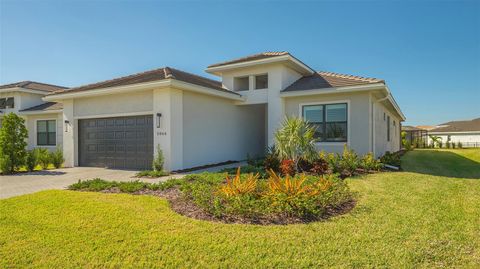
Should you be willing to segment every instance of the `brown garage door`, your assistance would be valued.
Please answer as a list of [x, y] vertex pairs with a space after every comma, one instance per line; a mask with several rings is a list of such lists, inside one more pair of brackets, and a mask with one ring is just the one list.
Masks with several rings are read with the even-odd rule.
[[102, 167], [120, 169], [134, 169], [138, 170], [151, 168], [153, 157], [153, 118], [150, 114], [143, 116], [119, 117], [111, 118], [89, 119], [79, 120], [79, 166], [85, 166]]

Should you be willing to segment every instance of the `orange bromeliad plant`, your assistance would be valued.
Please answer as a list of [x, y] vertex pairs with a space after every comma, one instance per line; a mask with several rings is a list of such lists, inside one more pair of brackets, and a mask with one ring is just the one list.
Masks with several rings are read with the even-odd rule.
[[228, 197], [230, 197], [238, 195], [247, 194], [255, 192], [257, 186], [257, 182], [260, 174], [252, 175], [254, 174], [249, 174], [245, 180], [242, 180], [240, 174], [240, 167], [239, 167], [235, 176], [232, 180], [227, 173], [226, 178], [226, 184], [220, 187], [219, 192], [223, 194]]
[[303, 194], [309, 194], [311, 188], [307, 185], [304, 185], [306, 178], [303, 174], [298, 178], [293, 178], [289, 175], [285, 175], [285, 179], [280, 178], [273, 170], [269, 170], [270, 177], [268, 181], [268, 189], [269, 187], [268, 194], [284, 194], [290, 197], [297, 196]]

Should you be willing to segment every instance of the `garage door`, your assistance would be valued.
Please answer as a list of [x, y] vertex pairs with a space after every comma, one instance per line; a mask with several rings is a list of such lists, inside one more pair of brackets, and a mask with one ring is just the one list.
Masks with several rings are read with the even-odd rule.
[[153, 118], [150, 114], [143, 116], [121, 117], [110, 118], [90, 119], [79, 120], [79, 165], [83, 166], [102, 167], [118, 169], [134, 169], [138, 170], [151, 168], [153, 157]]

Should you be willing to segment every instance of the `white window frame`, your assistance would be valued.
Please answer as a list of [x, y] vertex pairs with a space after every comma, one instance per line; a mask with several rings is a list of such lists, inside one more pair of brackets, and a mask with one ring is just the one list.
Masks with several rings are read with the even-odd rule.
[[[261, 74], [257, 74], [253, 75], [254, 81], [253, 90], [264, 90], [269, 88], [270, 81], [269, 80], [269, 74], [267, 73], [259, 73]], [[267, 87], [265, 88], [257, 88], [257, 85], [256, 80], [258, 76], [267, 76]]]
[[333, 101], [312, 102], [304, 103], [300, 103], [299, 106], [299, 117], [303, 119], [303, 107], [305, 106], [320, 105], [324, 105], [347, 104], [347, 141], [331, 142], [333, 141], [323, 142], [317, 142], [314, 144], [321, 146], [328, 146], [343, 145], [345, 144], [350, 147], [351, 137], [351, 110], [350, 100], [331, 100]]
[[[39, 119], [35, 119], [34, 128], [34, 143], [35, 147], [48, 148], [56, 148], [58, 144], [58, 123], [56, 118], [43, 118]], [[37, 131], [38, 121], [55, 121], [55, 137], [56, 135], [55, 141], [55, 145], [38, 145], [38, 135]]]

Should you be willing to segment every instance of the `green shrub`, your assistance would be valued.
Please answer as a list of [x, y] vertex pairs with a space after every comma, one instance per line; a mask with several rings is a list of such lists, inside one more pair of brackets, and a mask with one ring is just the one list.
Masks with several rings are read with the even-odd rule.
[[32, 172], [38, 164], [38, 150], [36, 149], [34, 149], [27, 152], [25, 164], [28, 171]]
[[48, 169], [49, 164], [50, 166], [51, 160], [51, 156], [49, 151], [45, 148], [37, 148], [38, 158], [38, 162], [39, 164], [42, 168], [44, 170]]
[[387, 151], [384, 156], [381, 157], [380, 160], [383, 164], [386, 164], [398, 167], [400, 167], [401, 164], [400, 155], [399, 153], [391, 153], [388, 151]]
[[27, 152], [26, 149], [27, 144], [26, 140], [28, 137], [28, 132], [25, 126], [25, 120], [14, 113], [9, 113], [3, 117], [2, 126], [0, 129], [0, 166], [4, 174], [10, 174], [16, 171], [25, 164], [25, 160]]
[[68, 187], [69, 190], [74, 190], [93, 191], [100, 191], [112, 188], [118, 186], [118, 182], [114, 181], [107, 181], [97, 178], [96, 179], [88, 180], [80, 180], [76, 183], [73, 184], [69, 186]]
[[451, 145], [454, 150], [456, 147], [456, 143], [454, 142], [452, 142]]
[[278, 153], [275, 147], [276, 146], [272, 146], [267, 148], [267, 153], [266, 151], [264, 162], [264, 166], [265, 170], [272, 170], [278, 172], [280, 168], [280, 159], [278, 155]]
[[63, 164], [65, 160], [63, 157], [63, 151], [62, 149], [58, 147], [54, 152], [50, 152], [50, 160], [53, 165], [56, 169], [60, 168]]
[[136, 174], [136, 177], [145, 177], [156, 178], [165, 176], [169, 175], [169, 173], [164, 171], [153, 170], [144, 170], [146, 171], [141, 171]]
[[459, 148], [463, 148], [463, 144], [459, 141], [457, 144], [458, 149]]
[[[259, 174], [259, 178], [266, 178], [269, 176], [268, 175], [263, 167], [254, 166], [250, 165], [246, 165], [246, 166], [241, 167], [242, 174], [243, 173], [249, 174], [247, 173]], [[220, 171], [220, 173], [229, 173], [227, 174], [232, 175], [236, 174], [237, 168], [225, 168]]]
[[450, 141], [447, 141], [446, 144], [446, 148], [449, 149], [450, 149], [451, 145]]
[[146, 183], [138, 181], [133, 181], [131, 182], [118, 182], [118, 183], [117, 187], [119, 188], [121, 192], [130, 193], [136, 192], [142, 190], [147, 189], [148, 183]]
[[164, 163], [164, 159], [163, 152], [160, 147], [158, 144], [156, 150], [157, 152], [152, 164], [152, 167], [154, 171], [163, 171]]
[[375, 159], [373, 153], [368, 153], [361, 158], [359, 166], [367, 171], [379, 171], [382, 167], [383, 166], [380, 160]]
[[341, 156], [339, 165], [341, 170], [338, 172], [344, 173], [348, 176], [353, 175], [360, 164], [359, 159], [357, 155], [354, 150], [348, 148], [347, 145], [344, 145], [344, 149]]

